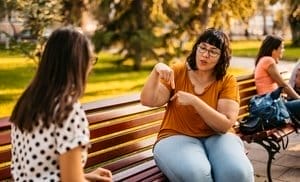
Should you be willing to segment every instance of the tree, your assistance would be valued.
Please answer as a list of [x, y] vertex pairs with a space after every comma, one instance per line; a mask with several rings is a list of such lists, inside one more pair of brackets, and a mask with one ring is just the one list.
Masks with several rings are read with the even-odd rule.
[[121, 63], [125, 60], [131, 59], [134, 63], [133, 70], [139, 70], [141, 65], [142, 60], [146, 58], [157, 57], [157, 55], [154, 51], [154, 47], [160, 47], [161, 43], [159, 38], [154, 32], [155, 24], [154, 19], [150, 16], [153, 5], [152, 0], [128, 0], [116, 1], [104, 0], [99, 3], [98, 8], [99, 11], [96, 11], [96, 17], [99, 17], [98, 20], [101, 25], [101, 29], [97, 30], [93, 38], [94, 43], [97, 51], [98, 51], [104, 48], [109, 48], [113, 47], [118, 48], [118, 53], [124, 57], [118, 61]]
[[[13, 33], [13, 38], [16, 38], [17, 36], [16, 28], [15, 27], [12, 21], [12, 16], [14, 9], [16, 9], [18, 6], [17, 0], [9, 0], [5, 1], [0, 1], [0, 19], [7, 18], [8, 21], [12, 29]], [[11, 36], [7, 33], [9, 32], [2, 32], [4, 33], [8, 36]]]
[[84, 29], [86, 25], [86, 15], [90, 9], [90, 5], [92, 1], [93, 0], [61, 0], [63, 5], [62, 12], [61, 12], [63, 16], [63, 24], [67, 25], [71, 25], [80, 27]]
[[[119, 51], [124, 57], [120, 61], [130, 59], [134, 59], [134, 69], [139, 69], [142, 61], [146, 59], [155, 59], [160, 61], [162, 57], [166, 60], [170, 60], [175, 57], [180, 57], [184, 54], [188, 43], [195, 38], [197, 34], [209, 26], [214, 26], [225, 29], [230, 26], [228, 19], [235, 17], [244, 20], [248, 18], [253, 12], [254, 8], [253, 4], [247, 0], [241, 0], [238, 4], [233, 0], [143, 0], [127, 0], [117, 1], [103, 0], [98, 2], [97, 9], [95, 9], [95, 13], [100, 26], [96, 32], [93, 40], [97, 50], [113, 47], [117, 47]], [[229, 26], [225, 27], [223, 22], [227, 22]]]
[[29, 53], [27, 56], [36, 61], [40, 59], [41, 54], [43, 45], [46, 40], [43, 34], [46, 28], [52, 25], [56, 22], [60, 22], [62, 19], [61, 12], [63, 7], [61, 1], [57, 0], [48, 1], [46, 0], [33, 0], [29, 1], [23, 0], [19, 0], [19, 12], [21, 12], [21, 17], [23, 18], [24, 22], [24, 27], [30, 31], [33, 37], [36, 37], [37, 41], [36, 42], [34, 51]]
[[[270, 4], [280, 3], [284, 8], [281, 10], [283, 11], [282, 16], [283, 16], [281, 21], [283, 21], [283, 23], [277, 20], [277, 22], [275, 21], [276, 24], [274, 25], [278, 26], [281, 23], [283, 27], [282, 27], [284, 30], [284, 25], [285, 19], [289, 19], [288, 20], [290, 26], [292, 37], [292, 45], [295, 46], [300, 46], [300, 0], [270, 0]], [[287, 17], [284, 16], [287, 14]]]
[[292, 36], [292, 43], [295, 47], [296, 46], [300, 47], [300, 0], [289, 0], [289, 5], [290, 9], [289, 13], [288, 18], [290, 25]]

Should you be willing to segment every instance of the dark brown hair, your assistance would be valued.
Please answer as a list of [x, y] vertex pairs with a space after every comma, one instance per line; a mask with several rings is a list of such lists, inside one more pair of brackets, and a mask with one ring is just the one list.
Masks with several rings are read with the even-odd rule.
[[275, 50], [279, 48], [282, 43], [283, 39], [280, 37], [273, 35], [268, 35], [264, 40], [261, 45], [257, 57], [256, 55], [255, 66], [256, 66], [261, 58], [265, 56], [272, 56], [273, 49], [274, 50]]
[[72, 28], [60, 28], [53, 32], [46, 43], [44, 51], [36, 73], [32, 81], [23, 93], [17, 102], [13, 110], [10, 120], [13, 123], [22, 131], [32, 131], [33, 127], [41, 121], [44, 127], [48, 127], [50, 123], [61, 123], [67, 118], [75, 103], [83, 93], [85, 88], [88, 70], [90, 65], [91, 53], [89, 42], [87, 38], [80, 32]]
[[188, 57], [187, 56], [187, 61], [191, 69], [196, 70], [198, 69], [196, 65], [196, 57], [197, 45], [203, 42], [207, 43], [216, 47], [221, 50], [221, 54], [217, 63], [214, 69], [214, 75], [215, 75], [217, 80], [218, 80], [222, 79], [226, 74], [228, 66], [229, 67], [231, 56], [231, 51], [229, 39], [227, 35], [223, 32], [219, 30], [217, 30], [213, 28], [209, 28], [204, 31], [198, 38], [192, 49], [192, 51]]

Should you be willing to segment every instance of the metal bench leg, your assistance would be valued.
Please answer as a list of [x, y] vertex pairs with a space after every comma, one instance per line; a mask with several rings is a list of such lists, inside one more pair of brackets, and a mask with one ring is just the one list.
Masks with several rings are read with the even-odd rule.
[[254, 141], [254, 142], [259, 144], [265, 148], [267, 150], [268, 154], [267, 171], [268, 182], [272, 182], [271, 173], [271, 167], [272, 161], [274, 158], [275, 154], [279, 152], [281, 148], [280, 144], [272, 139], [273, 138], [264, 138], [266, 139], [258, 140]]

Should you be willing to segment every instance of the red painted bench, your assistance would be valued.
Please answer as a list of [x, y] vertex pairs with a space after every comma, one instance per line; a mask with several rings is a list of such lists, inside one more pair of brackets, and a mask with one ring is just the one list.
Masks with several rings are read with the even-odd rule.
[[[139, 94], [133, 94], [120, 97], [112, 98], [83, 104], [83, 108], [85, 109], [90, 125], [92, 147], [89, 150], [88, 159], [85, 170], [88, 171], [100, 166], [109, 169], [113, 172], [114, 181], [167, 181], [166, 178], [155, 164], [152, 153], [152, 148], [164, 114], [165, 107], [152, 108], [141, 106], [139, 98]], [[269, 155], [267, 167], [267, 174], [271, 182], [271, 164], [275, 154], [282, 148], [282, 142], [290, 134], [296, 131], [292, 124], [279, 129], [275, 129], [257, 133], [252, 135], [244, 135], [238, 132], [238, 124], [235, 128], [236, 132], [244, 141], [257, 143], [265, 147]], [[10, 125], [7, 118], [0, 118], [0, 180], [11, 179], [10, 170]], [[256, 94], [256, 92], [253, 75], [246, 75], [237, 77], [241, 96], [241, 102], [239, 116], [239, 121], [248, 115], [248, 103], [250, 98]]]

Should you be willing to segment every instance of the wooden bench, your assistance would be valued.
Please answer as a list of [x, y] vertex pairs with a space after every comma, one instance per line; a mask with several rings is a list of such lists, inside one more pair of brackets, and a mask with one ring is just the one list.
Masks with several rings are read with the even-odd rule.
[[[89, 151], [88, 159], [85, 170], [89, 171], [97, 167], [104, 167], [111, 170], [113, 174], [114, 181], [168, 181], [155, 164], [152, 153], [152, 148], [154, 143], [165, 111], [165, 107], [151, 108], [142, 106], [139, 101], [139, 94], [134, 94], [125, 96], [107, 99], [83, 104], [85, 110], [90, 124], [91, 138], [91, 147]], [[250, 143], [253, 142], [260, 144], [267, 150], [269, 157], [267, 168], [268, 178], [271, 182], [271, 172], [270, 167], [275, 154], [278, 153], [281, 148], [285, 148], [286, 146], [281, 147], [281, 144], [287, 136], [296, 131], [291, 124], [287, 126], [279, 129], [275, 129], [262, 132], [251, 135], [244, 135], [238, 132], [238, 124], [235, 129], [238, 135], [244, 140]], [[0, 119], [0, 180], [5, 180], [9, 181], [11, 177], [10, 172], [10, 124], [7, 117]], [[241, 103], [239, 117], [239, 121], [248, 115], [247, 105], [250, 98], [256, 94], [253, 75], [247, 75], [237, 77], [241, 96]]]
[[[157, 132], [164, 114], [164, 108], [150, 108], [141, 105], [139, 101], [139, 94], [109, 99], [83, 104], [83, 107], [86, 112], [90, 125], [90, 135], [91, 147], [89, 150], [88, 159], [85, 170], [89, 171], [99, 166], [109, 169], [113, 172], [113, 177], [114, 181], [163, 181], [166, 179], [155, 164], [152, 154], [152, 147], [156, 139]], [[11, 178], [9, 166], [10, 164], [10, 125], [7, 118], [1, 118], [0, 123], [0, 180]]]
[[[265, 148], [268, 153], [267, 169], [266, 169], [268, 181], [270, 182], [272, 181], [271, 174], [271, 167], [272, 161], [277, 153], [282, 149], [286, 149], [288, 145], [288, 135], [293, 134], [291, 133], [297, 132], [295, 125], [291, 124], [287, 124], [286, 126], [255, 133], [251, 135], [245, 135], [239, 132], [239, 122], [237, 124], [235, 127], [236, 134], [240, 136], [242, 140], [243, 140], [249, 143], [253, 142], [258, 144]], [[253, 96], [257, 94], [255, 84], [254, 77], [253, 73], [248, 75], [240, 76], [237, 78], [239, 87], [241, 101], [240, 102], [240, 108], [239, 112], [238, 121], [243, 121], [242, 120], [249, 115], [248, 109], [248, 105], [249, 101]], [[289, 79], [290, 74], [286, 72], [281, 74], [286, 81]]]

